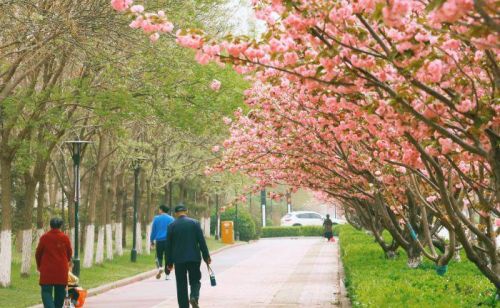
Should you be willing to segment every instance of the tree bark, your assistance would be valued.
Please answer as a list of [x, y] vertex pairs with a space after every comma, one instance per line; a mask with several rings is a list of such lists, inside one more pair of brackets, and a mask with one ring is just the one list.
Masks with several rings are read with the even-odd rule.
[[116, 254], [119, 256], [123, 255], [123, 212], [125, 201], [124, 180], [124, 176], [122, 172], [116, 176], [118, 177], [115, 199], [116, 198], [115, 226], [115, 246]]
[[0, 157], [0, 164], [1, 196], [2, 222], [0, 232], [0, 287], [9, 287], [11, 283], [11, 273], [12, 251], [11, 211], [12, 189], [12, 157], [7, 157], [5, 154]]
[[25, 195], [24, 202], [22, 202], [20, 210], [22, 239], [22, 243], [17, 243], [22, 246], [21, 253], [22, 257], [21, 262], [21, 271], [20, 273], [22, 277], [28, 277], [31, 269], [32, 241], [32, 214], [33, 208], [35, 201], [35, 197], [36, 187], [37, 183], [34, 177], [29, 170], [24, 173]]

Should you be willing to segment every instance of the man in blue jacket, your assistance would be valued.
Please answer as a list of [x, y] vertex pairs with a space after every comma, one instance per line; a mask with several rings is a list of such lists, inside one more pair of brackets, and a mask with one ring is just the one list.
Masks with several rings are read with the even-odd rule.
[[[175, 263], [175, 274], [177, 290], [177, 299], [180, 308], [189, 308], [190, 302], [193, 308], [199, 307], [198, 304], [200, 288], [201, 273], [200, 269], [201, 261], [200, 251], [205, 263], [210, 264], [211, 260], [207, 245], [200, 225], [198, 221], [191, 218], [187, 217], [187, 208], [183, 205], [178, 205], [175, 209], [175, 215], [177, 219], [168, 226], [167, 247], [168, 262], [167, 271], [170, 271]], [[189, 284], [191, 288], [191, 293], [188, 299], [187, 274], [189, 277]]]
[[[162, 204], [159, 208], [159, 214], [154, 217], [150, 239], [152, 249], [156, 246], [156, 250], [158, 273], [155, 278], [160, 279], [163, 271], [162, 264], [164, 258], [165, 262], [165, 271], [166, 273], [167, 259], [168, 255], [166, 249], [167, 234], [168, 226], [174, 221], [173, 217], [167, 214], [169, 212], [169, 208]], [[168, 273], [166, 278], [168, 281]]]

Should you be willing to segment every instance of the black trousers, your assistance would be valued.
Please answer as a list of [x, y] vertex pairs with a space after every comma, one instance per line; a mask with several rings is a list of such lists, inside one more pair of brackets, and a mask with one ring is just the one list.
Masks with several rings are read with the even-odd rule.
[[66, 293], [65, 288], [67, 287], [64, 285], [41, 285], [41, 295], [44, 308], [62, 308], [64, 301]]
[[167, 264], [166, 245], [167, 241], [165, 240], [161, 240], [163, 241], [156, 241], [156, 255], [158, 264], [157, 265], [160, 269], [163, 265], [164, 263], [165, 266], [165, 273], [166, 271]]
[[175, 263], [175, 272], [177, 291], [177, 297], [179, 308], [189, 308], [188, 288], [187, 284], [188, 280], [187, 276], [189, 276], [189, 283], [191, 290], [190, 298], [199, 299], [199, 294], [201, 285], [200, 281], [201, 279], [201, 275], [200, 266], [201, 262], [188, 262], [186, 263]]

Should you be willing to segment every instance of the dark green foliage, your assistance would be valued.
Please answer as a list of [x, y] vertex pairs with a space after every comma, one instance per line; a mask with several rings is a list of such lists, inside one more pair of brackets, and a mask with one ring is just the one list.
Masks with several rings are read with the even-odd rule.
[[265, 238], [274, 237], [281, 237], [296, 236], [300, 236], [301, 227], [263, 227], [261, 233], [261, 237]]
[[407, 267], [405, 258], [399, 258], [395, 260], [389, 260], [385, 258], [381, 248], [376, 244], [370, 236], [349, 226], [340, 226], [340, 242], [342, 258], [346, 276], [346, 284], [353, 307], [475, 307], [480, 306], [495, 307], [494, 297], [495, 289], [476, 267], [463, 256], [461, 262], [451, 262], [447, 273], [443, 277], [436, 274], [435, 267], [431, 262], [425, 261], [419, 269], [411, 269]]

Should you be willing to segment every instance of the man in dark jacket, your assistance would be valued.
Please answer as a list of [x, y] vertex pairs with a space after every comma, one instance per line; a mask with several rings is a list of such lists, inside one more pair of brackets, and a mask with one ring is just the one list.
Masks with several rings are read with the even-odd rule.
[[69, 238], [60, 230], [63, 223], [62, 219], [53, 217], [50, 221], [51, 230], [42, 236], [37, 247], [35, 256], [36, 260], [37, 268], [40, 273], [40, 278], [39, 283], [41, 287], [41, 292], [43, 304], [45, 308], [59, 308], [63, 306], [65, 295], [65, 289], [68, 282], [69, 263], [72, 255], [72, 250]]
[[[194, 307], [198, 307], [199, 294], [201, 285], [201, 273], [200, 269], [201, 261], [200, 251], [206, 264], [210, 264], [211, 260], [207, 245], [199, 222], [191, 218], [187, 217], [187, 208], [181, 204], [175, 208], [175, 215], [177, 219], [168, 226], [167, 241], [168, 270], [170, 271], [175, 263], [175, 271], [178, 303], [180, 308], [189, 308], [189, 302]], [[188, 299], [188, 292], [187, 279], [186, 275], [189, 275], [189, 284], [191, 288], [191, 293]]]

